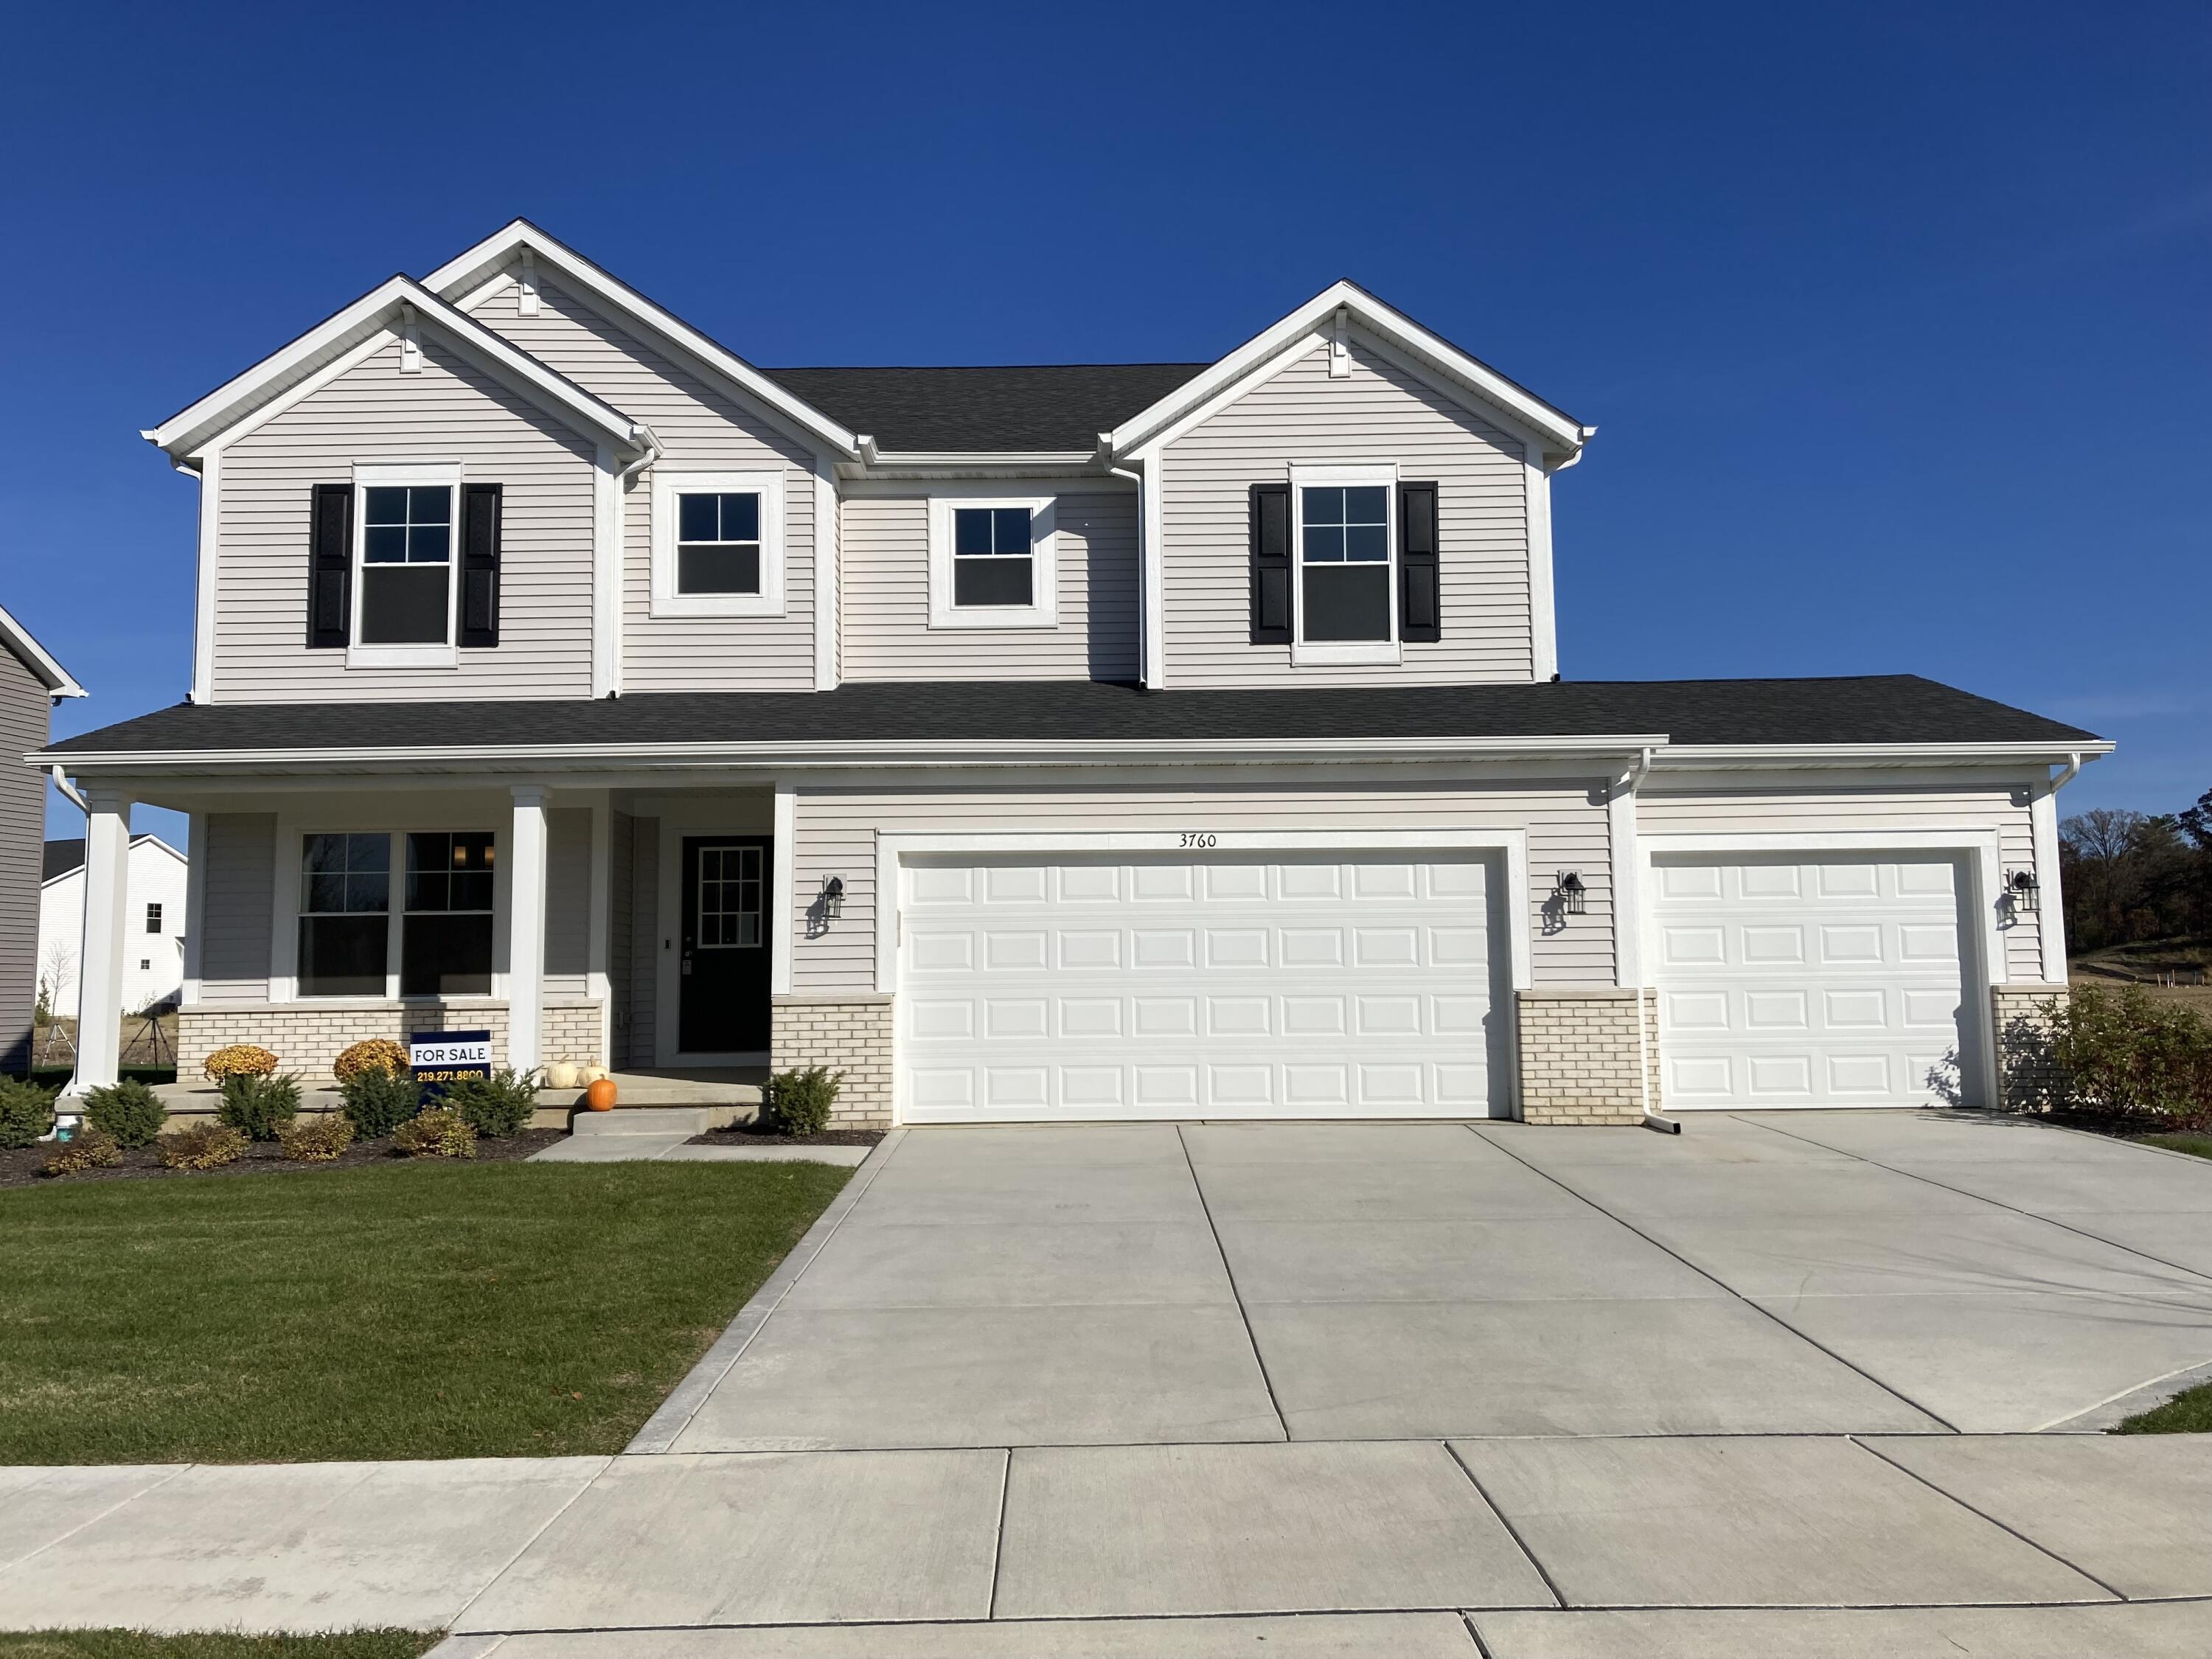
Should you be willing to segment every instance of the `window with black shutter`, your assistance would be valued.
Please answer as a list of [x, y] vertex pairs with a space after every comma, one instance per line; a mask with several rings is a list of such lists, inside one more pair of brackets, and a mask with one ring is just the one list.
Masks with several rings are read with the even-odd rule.
[[307, 629], [307, 645], [310, 649], [345, 648], [349, 642], [352, 549], [352, 516], [356, 488], [350, 483], [325, 483], [313, 486], [311, 501], [310, 555]]
[[499, 644], [499, 621], [502, 485], [471, 483], [464, 487], [461, 612], [459, 644], [465, 648], [493, 648]]
[[1288, 644], [1292, 639], [1290, 487], [1287, 483], [1261, 483], [1252, 486], [1249, 502], [1251, 580], [1250, 641], [1255, 644]]
[[1433, 483], [1409, 483], [1400, 485], [1400, 638], [1407, 642], [1434, 642], [1441, 639], [1440, 588], [1437, 524], [1437, 485]]

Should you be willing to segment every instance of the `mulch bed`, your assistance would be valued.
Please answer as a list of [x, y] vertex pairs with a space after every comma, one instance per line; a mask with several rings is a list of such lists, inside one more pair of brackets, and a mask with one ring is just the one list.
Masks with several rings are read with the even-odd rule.
[[875, 1129], [827, 1129], [813, 1136], [799, 1137], [756, 1127], [750, 1124], [741, 1124], [694, 1135], [686, 1145], [731, 1146], [874, 1146], [884, 1139], [885, 1131]]
[[[121, 1165], [83, 1170], [55, 1178], [43, 1175], [44, 1164], [55, 1148], [51, 1142], [24, 1149], [0, 1150], [0, 1188], [33, 1185], [74, 1185], [94, 1181], [161, 1178], [204, 1179], [213, 1176], [314, 1172], [408, 1160], [395, 1152], [389, 1138], [356, 1141], [335, 1161], [315, 1163], [285, 1159], [275, 1143], [254, 1143], [237, 1162], [206, 1171], [175, 1170], [164, 1166], [156, 1146], [125, 1151]], [[566, 1138], [565, 1131], [530, 1129], [501, 1139], [478, 1139], [476, 1162], [519, 1161]]]

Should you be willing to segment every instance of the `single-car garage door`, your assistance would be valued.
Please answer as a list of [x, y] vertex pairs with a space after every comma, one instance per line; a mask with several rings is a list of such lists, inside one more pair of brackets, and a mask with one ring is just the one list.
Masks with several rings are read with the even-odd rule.
[[1501, 931], [1492, 917], [1498, 884], [1484, 855], [1222, 853], [1195, 859], [1127, 854], [912, 860], [902, 866], [898, 1016], [899, 1095], [903, 1118], [918, 1122], [1206, 1117], [1486, 1116], [1505, 1110]]
[[1927, 1077], [1951, 1054], [1962, 1067], [1970, 1097], [1978, 1093], [1978, 1035], [1961, 923], [1962, 869], [1951, 857], [1822, 855], [1655, 859], [1653, 915], [1657, 938], [1663, 1097], [1666, 1109], [1922, 1105], [1936, 1099]]

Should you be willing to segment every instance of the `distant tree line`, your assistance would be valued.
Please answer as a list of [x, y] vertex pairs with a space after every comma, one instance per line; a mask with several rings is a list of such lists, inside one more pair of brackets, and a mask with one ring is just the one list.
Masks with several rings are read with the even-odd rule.
[[2177, 813], [2155, 815], [2120, 809], [2097, 809], [2066, 818], [2060, 826], [2062, 877], [2069, 949], [2075, 954], [2155, 939], [2212, 934], [2212, 790], [2206, 791], [2193, 806]]

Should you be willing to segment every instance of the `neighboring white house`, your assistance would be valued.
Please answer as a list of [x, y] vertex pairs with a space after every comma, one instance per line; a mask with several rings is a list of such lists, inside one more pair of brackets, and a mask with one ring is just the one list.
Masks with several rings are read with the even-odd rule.
[[[188, 857], [152, 834], [134, 836], [129, 854], [123, 981], [123, 1012], [132, 1014], [157, 1001], [175, 1000], [181, 991], [188, 893]], [[85, 842], [79, 839], [46, 841], [40, 909], [38, 972], [40, 984], [52, 984], [53, 1012], [64, 1018], [76, 1017], [82, 956]]]
[[[1998, 1097], [2000, 1033], [2066, 988], [2055, 792], [2110, 744], [2092, 732], [1911, 675], [1706, 682], [1559, 678], [1555, 616], [1604, 585], [1601, 568], [1553, 559], [1552, 495], [1595, 431], [1358, 287], [1339, 282], [1211, 362], [759, 369], [535, 227], [517, 222], [419, 281], [395, 276], [146, 434], [201, 490], [191, 701], [50, 745], [30, 760], [73, 774], [88, 804], [91, 933], [78, 1091], [114, 1074], [101, 1035], [137, 961], [125, 855], [134, 802], [191, 814], [193, 870], [178, 1048], [187, 1073], [217, 1044], [259, 1042], [313, 1076], [355, 1039], [481, 1028], [504, 1064], [579, 1059], [665, 1068], [832, 1066], [847, 1122], [1498, 1116], [1632, 1125], [1655, 1109], [1918, 1104], [1943, 1086], [1978, 1104]], [[1809, 632], [1899, 601], [1838, 561]], [[1713, 583], [1660, 524], [1653, 538], [1679, 585]], [[1732, 428], [1703, 434], [1714, 449], [1763, 439]]]

